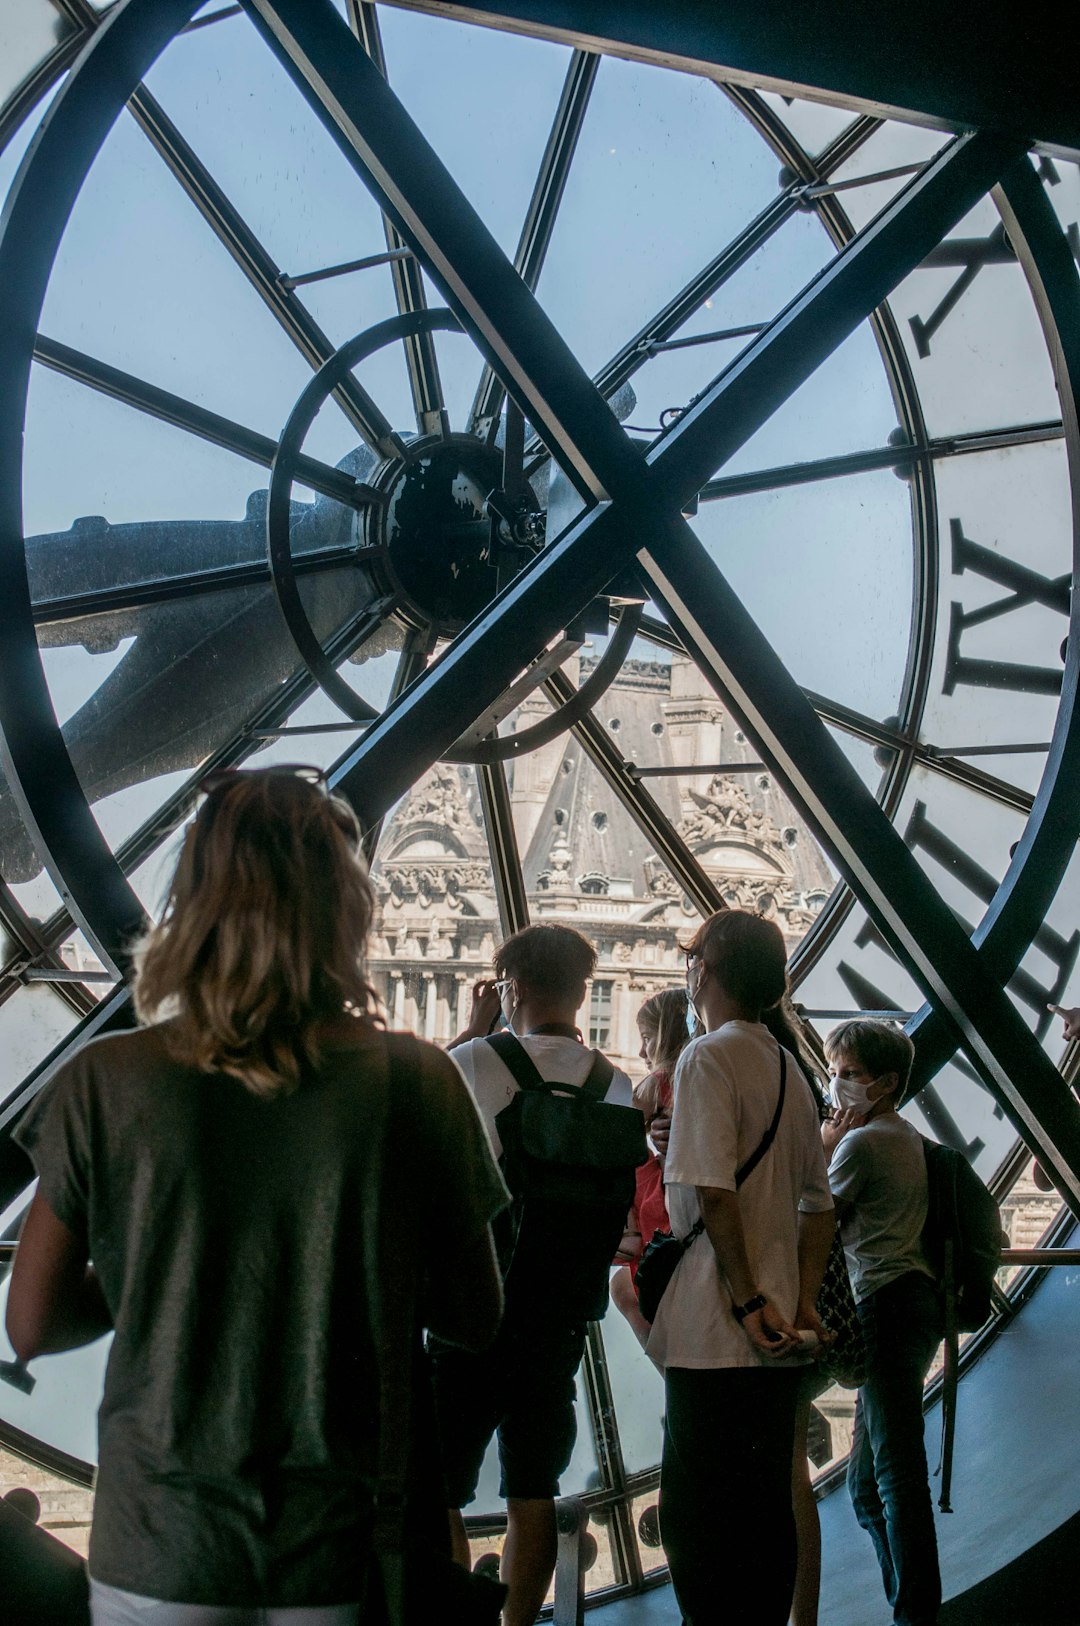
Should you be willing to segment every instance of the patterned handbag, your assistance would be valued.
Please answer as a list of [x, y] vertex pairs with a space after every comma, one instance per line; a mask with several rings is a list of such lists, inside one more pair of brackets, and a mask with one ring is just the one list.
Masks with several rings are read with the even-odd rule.
[[866, 1357], [864, 1339], [848, 1272], [843, 1245], [838, 1231], [834, 1237], [816, 1307], [821, 1320], [828, 1329], [836, 1334], [835, 1341], [823, 1350], [817, 1362], [818, 1372], [829, 1382], [849, 1388], [858, 1388], [865, 1379]]

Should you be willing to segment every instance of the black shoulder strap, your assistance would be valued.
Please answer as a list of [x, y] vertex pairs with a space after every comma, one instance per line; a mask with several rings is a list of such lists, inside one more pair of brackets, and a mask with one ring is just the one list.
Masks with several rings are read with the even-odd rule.
[[780, 1065], [780, 1082], [778, 1100], [772, 1121], [757, 1148], [737, 1171], [735, 1176], [736, 1188], [742, 1185], [768, 1151], [775, 1138], [781, 1118], [786, 1092], [786, 1058], [783, 1048], [778, 1045]]
[[543, 1078], [527, 1049], [512, 1031], [505, 1029], [485, 1037], [486, 1041], [501, 1059], [511, 1073], [521, 1090], [553, 1087], [571, 1089], [578, 1088], [594, 1100], [602, 1101], [609, 1088], [615, 1071], [613, 1064], [598, 1049], [592, 1052], [593, 1058], [589, 1073], [581, 1086], [562, 1085]]
[[372, 1339], [378, 1370], [379, 1428], [373, 1552], [380, 1569], [387, 1616], [391, 1626], [405, 1626], [405, 1560], [406, 1499], [412, 1415], [413, 1343], [418, 1331], [417, 1274], [415, 1263], [421, 1255], [416, 1223], [417, 1209], [408, 1181], [386, 1179], [387, 1154], [394, 1152], [390, 1142], [407, 1132], [410, 1144], [414, 1144], [420, 1065], [419, 1047], [411, 1035], [401, 1034], [389, 1045], [383, 1037], [381, 1057], [368, 1080], [368, 1130], [374, 1143], [373, 1172], [363, 1194], [365, 1286]]
[[608, 1058], [598, 1050], [594, 1050], [592, 1065], [589, 1073], [581, 1087], [593, 1100], [602, 1101], [606, 1095], [614, 1076], [615, 1068]]
[[497, 1033], [486, 1036], [486, 1041], [504, 1063], [521, 1090], [547, 1088], [546, 1083], [526, 1049], [510, 1030], [504, 1029]]

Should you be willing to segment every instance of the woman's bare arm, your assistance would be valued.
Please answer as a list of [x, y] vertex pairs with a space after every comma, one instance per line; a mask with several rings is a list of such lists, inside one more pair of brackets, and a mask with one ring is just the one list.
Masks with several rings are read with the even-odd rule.
[[39, 1191], [34, 1197], [20, 1236], [13, 1269], [6, 1314], [7, 1332], [16, 1355], [23, 1361], [91, 1343], [111, 1330], [111, 1320], [95, 1272], [88, 1262], [86, 1246], [55, 1214]]

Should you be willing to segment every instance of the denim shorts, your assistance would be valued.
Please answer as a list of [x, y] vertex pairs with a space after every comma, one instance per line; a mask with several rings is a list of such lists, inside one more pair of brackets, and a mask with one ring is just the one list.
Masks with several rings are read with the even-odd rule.
[[90, 1605], [93, 1626], [359, 1626], [359, 1604], [309, 1607], [262, 1608], [178, 1603], [154, 1599], [103, 1584], [90, 1578]]

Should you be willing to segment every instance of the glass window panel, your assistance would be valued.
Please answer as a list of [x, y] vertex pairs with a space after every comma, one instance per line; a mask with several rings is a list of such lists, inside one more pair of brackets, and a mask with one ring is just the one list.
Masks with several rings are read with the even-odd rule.
[[894, 822], [944, 901], [972, 927], [981, 919], [988, 901], [979, 895], [979, 888], [996, 886], [1008, 867], [1011, 847], [1024, 831], [1023, 815], [970, 789], [917, 766], [913, 768]]
[[970, 261], [956, 265], [925, 263], [894, 289], [889, 301], [899, 326], [931, 434], [947, 434], [999, 425], [1056, 419], [1061, 415], [1051, 365], [1025, 278], [1017, 262], [981, 261], [979, 257], [1002, 227], [991, 199], [985, 197], [959, 224], [949, 240], [956, 254], [973, 242]]
[[67, 75], [61, 77], [29, 113], [15, 131], [10, 135], [6, 144], [0, 151], [0, 199], [6, 199], [10, 187], [18, 171], [29, 144]]
[[[273, 53], [242, 15], [178, 37], [149, 72], [147, 83], [282, 271], [293, 275], [321, 269], [386, 250], [381, 215], [374, 200]], [[354, 307], [375, 298], [377, 314], [355, 324], [360, 327], [391, 313], [386, 304], [390, 273], [385, 268], [344, 278]]]
[[59, 13], [49, 0], [5, 0], [0, 15], [0, 104], [5, 100], [55, 47], [72, 34], [74, 25]]
[[692, 523], [698, 536], [799, 684], [880, 718], [897, 711], [907, 658], [912, 595], [911, 522], [908, 492], [889, 470], [702, 504]]
[[922, 997], [915, 982], [883, 945], [861, 904], [855, 903], [835, 930], [827, 952], [813, 964], [799, 984], [797, 992], [799, 1003], [806, 1008], [809, 1018], [824, 1037], [839, 1018], [832, 1014], [854, 1012], [862, 1008], [912, 1013], [922, 1006]]
[[[738, 726], [711, 693], [696, 699], [693, 691], [705, 687], [690, 668], [688, 692], [670, 707], [673, 761], [699, 762], [704, 771], [644, 782], [654, 795], [658, 785], [676, 802], [672, 820], [728, 906], [760, 912], [780, 926], [790, 951], [794, 951], [833, 891], [836, 875], [769, 769], [759, 763], [749, 772], [741, 771], [757, 758]], [[649, 916], [652, 926], [664, 925], [679, 938], [695, 930], [696, 916], [687, 898], [676, 901], [677, 893]], [[723, 763], [729, 771], [711, 772], [707, 765]], [[719, 757], [707, 749], [719, 739]]]
[[[1045, 1049], [1055, 1065], [1063, 1065], [1069, 1053], [1062, 1035], [1063, 1021], [1047, 1012], [1037, 1012], [1036, 1005], [1048, 1002], [1069, 1008], [1080, 1003], [1080, 860], [1075, 846], [1062, 881], [1034, 939], [1020, 962], [1020, 987], [1026, 997], [1017, 1003], [1028, 1024], [1042, 1017], [1037, 1027]], [[1017, 986], [1015, 981], [1011, 992], [1017, 997]]]
[[[90, 535], [103, 518], [111, 525], [152, 520], [218, 519], [236, 522], [244, 520], [247, 496], [267, 482], [262, 467], [49, 371], [33, 367], [28, 398], [24, 468], [25, 525], [27, 537], [66, 531], [81, 517], [97, 522], [68, 537], [62, 557], [73, 569], [76, 554], [82, 564], [74, 582], [32, 559], [30, 568], [34, 597], [45, 597], [128, 581], [150, 579], [159, 574], [160, 548], [128, 559], [116, 538], [108, 549], [90, 544]], [[72, 446], [72, 456], [65, 455], [62, 481], [57, 476], [57, 446]], [[214, 564], [233, 562], [226, 556], [213, 559]], [[100, 562], [101, 569], [90, 572], [88, 565]]]
[[[276, 435], [311, 371], [130, 117], [119, 118], [93, 164], [72, 211], [50, 279], [40, 327], [48, 335], [264, 433]], [[90, 454], [76, 440], [61, 440], [76, 471]]]
[[[102, 828], [114, 847], [126, 839], [204, 758], [230, 738], [301, 664], [268, 582], [263, 585], [200, 591], [41, 627], [43, 656], [56, 710], [84, 788], [99, 807]], [[72, 424], [83, 428], [100, 457], [73, 474], [59, 502], [54, 498], [49, 460], [30, 460], [27, 480], [29, 521], [52, 526], [27, 542], [35, 597], [63, 596], [234, 565], [265, 566], [265, 491], [251, 489], [264, 475], [244, 461], [56, 378], [36, 373], [30, 427], [30, 449], [42, 449], [57, 396]], [[299, 592], [318, 633], [324, 638], [360, 613], [374, 591], [368, 578], [348, 564], [299, 576]], [[326, 497], [295, 507], [292, 534], [295, 555], [351, 541], [356, 527], [354, 512]], [[35, 871], [37, 861], [15, 865], [13, 848], [7, 861], [9, 879], [22, 881]], [[387, 681], [371, 667], [374, 689], [382, 703]], [[337, 755], [329, 738], [320, 749], [325, 761]], [[141, 454], [133, 474], [133, 444]], [[130, 424], [137, 438], [123, 439]]]
[[[1036, 1183], [1034, 1176], [1035, 1163], [1030, 1160], [1001, 1204], [1002, 1226], [1008, 1238], [1008, 1247], [1016, 1249], [1034, 1248], [1046, 1245], [1045, 1238], [1062, 1213], [1062, 1204], [1056, 1191], [1044, 1192]], [[1005, 1291], [1020, 1275], [1024, 1267], [1014, 1266], [998, 1272], [997, 1281]]]
[[539, 290], [541, 302], [585, 366], [593, 372], [759, 212], [776, 190], [776, 159], [744, 119], [709, 81], [604, 57], [600, 67]]
[[9, 882], [11, 893], [32, 922], [40, 923], [50, 918], [62, 905], [60, 893], [45, 870], [37, 867], [40, 862], [23, 839], [21, 821], [17, 832], [14, 824], [8, 822], [9, 801], [6, 783], [0, 780], [0, 794], [3, 798], [4, 836], [6, 859], [23, 867], [11, 872], [24, 877], [21, 881], [14, 879]]
[[[834, 1384], [813, 1402], [826, 1426], [818, 1435], [821, 1445], [821, 1459], [813, 1464], [819, 1477], [846, 1459], [850, 1451], [856, 1398], [856, 1392]], [[824, 1455], [826, 1448], [830, 1454]]]
[[808, 154], [817, 154], [834, 141], [845, 128], [858, 116], [849, 109], [829, 106], [824, 103], [789, 97], [773, 91], [757, 91], [761, 99], [780, 119]]
[[[27, 1396], [8, 1384], [0, 1385], [0, 1419], [17, 1429], [87, 1464], [97, 1464], [97, 1409], [100, 1401], [112, 1335], [87, 1347], [53, 1356], [34, 1365], [35, 1389]], [[0, 1359], [11, 1360], [13, 1355], [5, 1330], [0, 1330]], [[2, 1329], [9, 1283], [6, 1279], [0, 1287], [0, 1325]]]
[[1057, 215], [1063, 230], [1068, 234], [1074, 256], [1079, 251], [1078, 236], [1080, 229], [1080, 164], [1051, 159], [1044, 154], [1033, 159], [1046, 187], [1048, 197]]
[[975, 1170], [984, 1181], [990, 1181], [1013, 1148], [1017, 1138], [1015, 1127], [978, 1078], [962, 1052], [936, 1074], [930, 1086], [902, 1111], [920, 1131], [940, 1140], [953, 1140], [969, 1157]]
[[393, 1030], [408, 1030], [443, 1046], [466, 1026], [474, 981], [490, 974], [493, 952], [502, 935], [476, 776], [474, 769], [437, 763], [393, 810], [384, 827], [372, 872], [377, 901], [369, 955], [369, 969]]
[[[832, 247], [818, 221], [811, 215], [796, 213], [677, 330], [677, 339], [764, 323], [787, 304], [832, 256]], [[732, 339], [656, 353], [633, 375], [632, 387], [639, 400], [630, 420], [636, 424], [657, 427], [663, 408], [685, 405], [714, 379], [751, 340], [744, 335]], [[785, 443], [774, 460], [785, 463], [797, 454]], [[732, 459], [725, 472], [744, 465], [745, 448]], [[760, 466], [760, 449], [746, 466]], [[844, 406], [837, 404], [842, 423]], [[889, 419], [889, 428], [895, 420], [895, 413]]]
[[[719, 473], [724, 474], [824, 457], [884, 445], [896, 425], [896, 409], [871, 329], [865, 324], [855, 330], [773, 414]], [[879, 491], [886, 487], [879, 479]]]
[[633, 1498], [630, 1506], [631, 1516], [638, 1544], [639, 1558], [643, 1574], [647, 1575], [666, 1566], [666, 1558], [660, 1540], [658, 1501], [658, 1489], [654, 1487], [644, 1493]]
[[0, 1101], [7, 1099], [27, 1074], [42, 1061], [76, 1024], [79, 1019], [77, 1013], [45, 983], [32, 983], [18, 989], [0, 1005]]
[[[1062, 666], [1061, 644], [1068, 630], [1068, 590], [1061, 582], [1072, 570], [1072, 515], [1065, 443], [1055, 441], [938, 460], [935, 466], [940, 538], [939, 614], [928, 699], [922, 725], [923, 738], [940, 747], [1049, 741], [1054, 726]], [[993, 767], [977, 758], [972, 761], [1006, 779], [1030, 785], [1038, 764], [1016, 756]], [[1017, 584], [1038, 592], [1017, 595]]]
[[630, 1325], [612, 1303], [601, 1327], [611, 1386], [614, 1397], [621, 1452], [626, 1473], [632, 1474], [649, 1469], [660, 1462], [664, 1395], [663, 1377], [645, 1355]]
[[112, 993], [117, 982], [106, 970], [96, 951], [79, 929], [65, 939], [59, 950], [59, 955], [64, 967], [77, 973], [86, 978], [80, 989], [96, 1001]]
[[513, 258], [570, 60], [566, 47], [509, 33], [383, 7], [378, 10], [390, 84], [505, 252]]
[[[880, 128], [842, 165], [829, 174], [829, 182], [844, 182], [914, 163], [923, 165], [951, 139], [947, 133], [890, 120]], [[886, 181], [872, 182], [863, 186], [846, 188], [836, 194], [837, 200], [856, 230], [860, 230], [911, 180], [912, 176], [898, 176]]]

